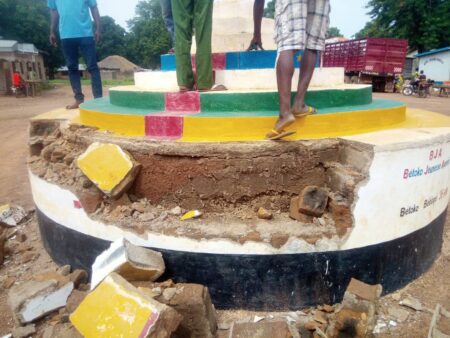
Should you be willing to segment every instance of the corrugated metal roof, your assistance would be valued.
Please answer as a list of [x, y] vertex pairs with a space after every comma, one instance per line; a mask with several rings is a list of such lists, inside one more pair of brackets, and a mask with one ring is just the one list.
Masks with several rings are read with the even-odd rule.
[[445, 47], [443, 48], [430, 50], [430, 51], [414, 55], [417, 57], [421, 57], [434, 54], [443, 52], [450, 51], [450, 45], [449, 47]]
[[0, 40], [0, 51], [11, 52], [17, 50], [17, 46], [18, 42], [15, 40]]

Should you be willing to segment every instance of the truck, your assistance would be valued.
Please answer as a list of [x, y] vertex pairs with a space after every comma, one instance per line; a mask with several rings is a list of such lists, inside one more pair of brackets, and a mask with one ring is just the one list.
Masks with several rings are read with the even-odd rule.
[[364, 38], [326, 44], [323, 54], [322, 67], [343, 67], [345, 71], [345, 82], [349, 83], [372, 84], [373, 91], [390, 92], [394, 91], [394, 83], [395, 75], [403, 73], [404, 66], [408, 48], [408, 41], [403, 39], [381, 38]]

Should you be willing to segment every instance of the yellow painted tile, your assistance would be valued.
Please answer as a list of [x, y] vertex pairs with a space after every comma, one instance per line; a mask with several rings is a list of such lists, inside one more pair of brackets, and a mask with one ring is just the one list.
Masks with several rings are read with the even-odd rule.
[[77, 159], [77, 164], [84, 174], [102, 190], [106, 193], [111, 192], [126, 176], [130, 172], [134, 165], [132, 160], [129, 155], [118, 146], [114, 144], [107, 144], [95, 142]]
[[145, 117], [141, 115], [113, 114], [92, 111], [81, 109], [79, 119], [81, 123], [87, 126], [95, 127], [101, 130], [106, 130], [119, 135], [136, 137], [137, 136], [145, 136]]
[[109, 338], [122, 337], [130, 338], [147, 337], [148, 333], [154, 328], [161, 313], [159, 309], [155, 305], [155, 301], [141, 292], [117, 274], [113, 273], [106, 278], [97, 288], [88, 295], [70, 317], [70, 320], [77, 330], [86, 338]]

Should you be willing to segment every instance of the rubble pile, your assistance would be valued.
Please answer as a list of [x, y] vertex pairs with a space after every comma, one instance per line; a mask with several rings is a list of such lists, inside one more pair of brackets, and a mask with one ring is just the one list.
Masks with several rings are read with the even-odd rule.
[[[30, 133], [30, 149], [29, 168], [37, 176], [71, 191], [79, 199], [74, 203], [95, 220], [121, 227], [140, 235], [150, 232], [172, 236], [191, 238], [195, 240], [224, 238], [242, 244], [250, 241], [266, 243], [276, 249], [303, 246], [306, 251], [335, 250], [352, 226], [352, 206], [356, 188], [364, 180], [371, 154], [369, 150], [361, 150], [355, 145], [336, 140], [329, 140], [313, 144], [308, 143], [296, 145], [279, 154], [280, 162], [273, 168], [264, 167], [272, 163], [267, 157], [273, 158], [274, 149], [258, 150], [262, 154], [250, 156], [238, 146], [226, 152], [237, 158], [222, 158], [217, 153], [225, 150], [211, 146], [203, 146], [205, 151], [184, 144], [185, 149], [174, 149], [140, 144], [138, 140], [126, 140], [93, 134], [92, 129], [76, 125], [59, 124], [55, 121], [37, 120], [32, 122]], [[205, 154], [199, 157], [192, 157], [192, 152]], [[285, 177], [293, 177], [293, 182], [286, 181]], [[186, 216], [194, 213], [199, 216], [190, 218]], [[185, 219], [190, 220], [187, 227]]]

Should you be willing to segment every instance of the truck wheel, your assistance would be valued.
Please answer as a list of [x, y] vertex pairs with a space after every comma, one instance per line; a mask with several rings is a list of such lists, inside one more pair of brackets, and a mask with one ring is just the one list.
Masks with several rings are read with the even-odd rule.
[[405, 87], [404, 89], [403, 87], [402, 94], [406, 96], [411, 96], [413, 93], [413, 91], [411, 87]]

